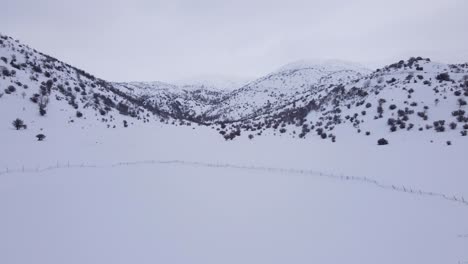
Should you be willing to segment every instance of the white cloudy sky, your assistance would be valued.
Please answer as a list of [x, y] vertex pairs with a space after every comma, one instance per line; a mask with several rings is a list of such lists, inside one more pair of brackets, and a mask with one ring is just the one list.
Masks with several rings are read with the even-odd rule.
[[143, 81], [160, 80], [169, 81], [199, 76], [214, 75], [255, 77], [264, 74], [292, 61], [303, 59], [338, 59], [354, 61], [373, 67], [411, 56], [423, 56], [446, 62], [468, 62], [468, 0], [287, 0], [235, 0], [172, 0], [168, 1], [134, 0], [123, 1], [119, 0], [0, 0], [2, 8], [0, 19], [0, 31], [24, 42], [35, 48], [108, 80], [119, 81], [139, 80]]

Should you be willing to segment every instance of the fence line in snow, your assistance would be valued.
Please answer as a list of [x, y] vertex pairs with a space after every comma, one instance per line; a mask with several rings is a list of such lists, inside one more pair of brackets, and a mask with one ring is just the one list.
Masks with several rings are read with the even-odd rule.
[[7, 168], [3, 171], [0, 171], [0, 175], [15, 173], [39, 173], [58, 169], [81, 168], [99, 168], [116, 167], [131, 166], [149, 164], [170, 164], [218, 168], [225, 168], [249, 170], [261, 171], [279, 173], [306, 175], [328, 178], [343, 181], [350, 181], [373, 185], [380, 188], [393, 191], [406, 193], [414, 195], [436, 197], [453, 202], [459, 203], [468, 207], [468, 201], [462, 196], [450, 195], [438, 192], [426, 191], [421, 189], [409, 187], [403, 185], [385, 184], [373, 179], [366, 177], [339, 175], [312, 170], [293, 169], [273, 167], [255, 166], [241, 165], [226, 163], [214, 163], [178, 160], [145, 160], [143, 161], [134, 161], [120, 162], [108, 165], [97, 165], [81, 163], [82, 164], [73, 164], [69, 162], [65, 164], [60, 164], [58, 161], [56, 165], [46, 167], [26, 168], [23, 166], [19, 169], [15, 169], [11, 170]]

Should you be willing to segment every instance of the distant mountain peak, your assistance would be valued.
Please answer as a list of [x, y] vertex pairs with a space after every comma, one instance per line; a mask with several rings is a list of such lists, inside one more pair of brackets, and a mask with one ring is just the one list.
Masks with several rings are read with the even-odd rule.
[[250, 81], [253, 78], [241, 77], [237, 76], [219, 75], [200, 75], [175, 81], [174, 84], [175, 84], [184, 88], [200, 88], [220, 90], [233, 90], [241, 87]]
[[305, 60], [300, 60], [289, 63], [279, 68], [277, 72], [292, 70], [305, 69], [309, 69], [313, 68], [326, 71], [331, 71], [352, 70], [361, 73], [368, 73], [372, 70], [358, 63], [343, 60], [333, 59], [303, 59]]

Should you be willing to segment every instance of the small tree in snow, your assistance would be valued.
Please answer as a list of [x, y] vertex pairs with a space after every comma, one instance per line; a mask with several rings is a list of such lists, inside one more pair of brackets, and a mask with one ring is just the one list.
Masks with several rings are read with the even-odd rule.
[[25, 126], [24, 121], [18, 118], [16, 119], [12, 122], [12, 124], [15, 128], [16, 130], [20, 130], [21, 128], [25, 128]]
[[43, 134], [40, 134], [36, 135], [36, 138], [39, 140], [37, 141], [42, 141], [47, 137]]

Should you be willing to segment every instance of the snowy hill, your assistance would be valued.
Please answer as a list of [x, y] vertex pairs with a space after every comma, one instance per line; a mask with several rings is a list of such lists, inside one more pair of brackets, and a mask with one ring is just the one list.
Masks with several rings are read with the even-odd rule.
[[227, 91], [219, 89], [210, 89], [203, 87], [189, 86], [179, 86], [158, 82], [145, 83], [143, 82], [133, 82], [131, 83], [113, 83], [114, 87], [118, 90], [131, 97], [135, 97], [139, 101], [145, 106], [161, 111], [176, 119], [200, 122], [204, 119], [200, 115], [215, 106], [226, 96]]
[[198, 76], [175, 81], [174, 84], [175, 84], [187, 90], [194, 89], [203, 89], [216, 90], [231, 91], [239, 88], [243, 86], [251, 80], [247, 78], [233, 76], [211, 75], [202, 75]]
[[0, 107], [2, 126], [8, 126], [14, 118], [22, 118], [31, 129], [40, 130], [46, 127], [57, 127], [69, 125], [75, 125], [82, 128], [89, 126], [104, 126], [110, 128], [136, 122], [148, 122], [156, 118], [146, 109], [142, 107], [140, 103], [133, 98], [118, 93], [111, 84], [88, 73], [37, 51], [6, 36], [0, 36]]
[[350, 140], [356, 136], [366, 136], [374, 145], [380, 138], [402, 140], [407, 136], [423, 138], [428, 142], [438, 141], [450, 144], [467, 135], [468, 121], [466, 102], [468, 95], [468, 64], [452, 65], [432, 62], [428, 59], [412, 58], [372, 71], [354, 63], [339, 61], [300, 61], [283, 66], [278, 70], [232, 90], [225, 89], [227, 84], [217, 80], [188, 84], [171, 84], [160, 82], [142, 82], [114, 83], [103, 80], [63, 62], [39, 52], [7, 36], [1, 36], [0, 49], [0, 84], [1, 88], [0, 109], [4, 113], [1, 120], [5, 126], [15, 118], [20, 118], [37, 130], [48, 126], [75, 125], [80, 127], [101, 126], [112, 128], [119, 126], [127, 127], [136, 123], [159, 122], [190, 125], [194, 123], [211, 126], [228, 140], [241, 135], [252, 137], [267, 134], [306, 138], [314, 134], [334, 142], [341, 139]]
[[294, 101], [297, 97], [307, 93], [316, 93], [320, 91], [316, 88], [322, 85], [336, 83], [346, 83], [359, 78], [370, 70], [358, 68], [353, 65], [337, 64], [328, 63], [318, 65], [301, 62], [287, 65], [282, 68], [278, 71], [253, 81], [229, 94], [228, 99], [224, 101], [218, 106], [204, 114], [208, 117], [215, 117], [224, 121], [232, 121], [250, 118], [266, 113], [276, 108], [289, 104]]
[[314, 134], [333, 141], [340, 137], [349, 140], [359, 134], [369, 136], [373, 142], [385, 137], [394, 137], [406, 135], [408, 139], [423, 136], [429, 141], [434, 140], [460, 140], [461, 136], [466, 136], [468, 128], [468, 115], [466, 115], [466, 98], [468, 94], [468, 64], [450, 65], [432, 62], [428, 59], [414, 58], [400, 62], [348, 81], [317, 83], [312, 90], [302, 92], [289, 97], [285, 105], [267, 110], [260, 110], [260, 115], [247, 121], [237, 122], [231, 125], [224, 134], [231, 138], [236, 131], [243, 130], [253, 135], [260, 135], [264, 133], [271, 133], [271, 127], [280, 134], [287, 134], [291, 136], [306, 137], [306, 135]]
[[301, 60], [289, 63], [279, 68], [276, 72], [282, 72], [290, 70], [311, 69], [315, 69], [320, 70], [326, 72], [333, 72], [350, 70], [364, 74], [371, 72], [371, 70], [362, 65], [352, 62], [340, 60], [323, 60], [316, 59], [312, 60]]

